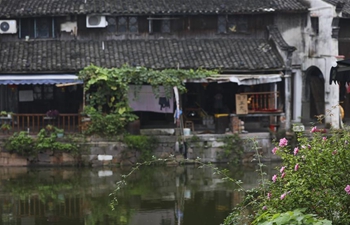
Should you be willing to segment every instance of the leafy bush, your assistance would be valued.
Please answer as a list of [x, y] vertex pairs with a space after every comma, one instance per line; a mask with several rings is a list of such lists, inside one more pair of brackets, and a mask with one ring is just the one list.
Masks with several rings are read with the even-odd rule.
[[[245, 203], [253, 208], [252, 211], [256, 213], [254, 216], [256, 219], [253, 224], [261, 224], [259, 220], [267, 215], [279, 215], [273, 219], [281, 217], [283, 213], [292, 211], [296, 209], [306, 209], [305, 214], [317, 215], [317, 218], [329, 220], [334, 224], [350, 224], [350, 176], [348, 164], [350, 160], [350, 130], [332, 130], [328, 133], [322, 132], [315, 127], [311, 131], [311, 136], [300, 133], [297, 134], [297, 139], [296, 146], [291, 149], [290, 144], [286, 138], [280, 139], [275, 148], [272, 149], [272, 153], [278, 155], [283, 159], [283, 163], [274, 176], [267, 181], [262, 183], [258, 190], [258, 194]], [[284, 224], [284, 223], [270, 223], [266, 224]], [[230, 220], [225, 224], [230, 224]]]
[[331, 225], [332, 223], [331, 221], [327, 220], [320, 220], [314, 217], [316, 216], [312, 214], [304, 214], [305, 209], [296, 209], [296, 210], [283, 213], [277, 213], [273, 215], [272, 215], [266, 212], [261, 215], [257, 218], [253, 224], [266, 225], [271, 225], [275, 224], [282, 225]]
[[242, 158], [244, 151], [244, 142], [237, 133], [233, 135], [225, 136], [222, 139], [224, 145], [220, 147], [220, 148], [224, 149], [222, 153], [218, 155], [218, 158], [222, 160], [225, 159], [232, 163], [236, 165], [241, 163], [242, 162]]
[[36, 152], [34, 148], [34, 139], [29, 136], [27, 132], [21, 131], [23, 132], [15, 133], [10, 137], [9, 137], [5, 143], [5, 149], [11, 152], [12, 153], [17, 153], [17, 154], [25, 156], [34, 155], [36, 154]]
[[59, 129], [56, 127], [52, 127], [52, 130], [48, 131], [45, 129], [41, 129], [38, 134], [35, 143], [35, 149], [38, 151], [44, 151], [49, 150], [53, 151], [66, 152], [74, 152], [78, 151], [78, 145], [75, 143], [65, 143], [57, 141], [57, 133], [60, 133], [64, 131], [63, 129]]
[[126, 125], [130, 122], [133, 121], [138, 118], [136, 115], [130, 112], [124, 111], [128, 109], [121, 110], [123, 109], [121, 109], [116, 113], [104, 114], [91, 107], [87, 107], [86, 112], [89, 116], [91, 118], [91, 122], [88, 127], [84, 132], [84, 134], [97, 134], [103, 136], [114, 136], [120, 134], [122, 134], [125, 130]]
[[140, 161], [145, 161], [150, 160], [152, 159], [153, 151], [155, 148], [157, 144], [157, 140], [156, 138], [152, 136], [136, 135], [126, 135], [123, 140], [123, 142], [127, 145], [130, 150], [136, 150], [140, 152], [141, 153], [140, 157]]
[[61, 130], [56, 128], [57, 127], [53, 127], [49, 131], [45, 129], [41, 129], [38, 134], [36, 138], [29, 136], [28, 133], [23, 131], [18, 133], [14, 133], [5, 143], [5, 149], [12, 153], [16, 153], [20, 155], [27, 156], [34, 156], [38, 153], [44, 151], [54, 151], [76, 153], [80, 151], [79, 145], [74, 141], [70, 141], [70, 143], [66, 143], [57, 141], [57, 132], [61, 132]]

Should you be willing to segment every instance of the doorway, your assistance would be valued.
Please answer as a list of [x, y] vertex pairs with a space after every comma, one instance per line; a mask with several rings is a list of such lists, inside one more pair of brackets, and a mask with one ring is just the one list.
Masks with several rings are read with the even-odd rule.
[[325, 115], [325, 102], [324, 98], [325, 88], [325, 79], [323, 74], [318, 67], [312, 66], [305, 71], [305, 81], [303, 103], [302, 109], [303, 111], [302, 115], [303, 115], [302, 121], [307, 123], [314, 122], [319, 122], [320, 115]]

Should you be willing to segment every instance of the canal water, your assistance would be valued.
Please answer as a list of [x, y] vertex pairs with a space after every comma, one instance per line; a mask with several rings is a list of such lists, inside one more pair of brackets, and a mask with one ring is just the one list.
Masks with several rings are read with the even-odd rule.
[[[163, 166], [146, 166], [136, 171], [126, 179], [127, 184], [115, 193], [118, 203], [113, 202], [111, 194], [117, 188], [116, 182], [120, 180], [122, 175], [130, 172], [130, 168], [27, 168], [23, 167], [7, 168], [0, 168], [0, 199], [1, 225], [37, 225], [52, 224], [75, 225], [206, 225], [219, 225], [230, 212], [232, 208], [241, 201], [242, 195], [234, 190], [234, 184], [225, 181], [209, 167], [199, 168], [195, 165], [169, 167]], [[229, 176], [235, 179], [242, 180], [244, 188], [252, 188], [256, 186], [260, 178], [256, 170], [256, 164], [235, 166], [214, 165], [222, 169], [227, 169]], [[267, 165], [264, 169], [270, 178], [273, 174], [275, 165]], [[112, 211], [111, 203], [115, 207]]]

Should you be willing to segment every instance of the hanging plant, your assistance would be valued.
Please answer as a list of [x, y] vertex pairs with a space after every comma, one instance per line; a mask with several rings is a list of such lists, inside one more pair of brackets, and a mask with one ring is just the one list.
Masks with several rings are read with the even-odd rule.
[[90, 65], [79, 72], [79, 79], [84, 80], [84, 90], [86, 94], [86, 99], [87, 105], [95, 109], [99, 114], [115, 114], [122, 119], [120, 120], [122, 124], [135, 120], [136, 116], [131, 116], [133, 110], [129, 107], [128, 100], [128, 91], [131, 84], [136, 86], [134, 95], [137, 98], [138, 93], [142, 86], [142, 85], [147, 84], [152, 86], [155, 96], [159, 98], [160, 88], [163, 85], [166, 97], [171, 98], [173, 94], [173, 87], [177, 87], [180, 93], [186, 93], [185, 82], [186, 79], [198, 79], [207, 77], [217, 73], [217, 71], [211, 71], [199, 69], [197, 70], [184, 70], [172, 69], [158, 70], [148, 69], [144, 67], [132, 67], [125, 65], [120, 68], [113, 68], [109, 69], [100, 67], [94, 65]]

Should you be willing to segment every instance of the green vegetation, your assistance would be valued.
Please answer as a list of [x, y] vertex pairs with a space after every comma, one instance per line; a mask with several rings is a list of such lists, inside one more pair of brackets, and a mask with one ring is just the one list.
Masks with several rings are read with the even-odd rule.
[[7, 123], [5, 123], [1, 125], [0, 129], [1, 129], [3, 133], [8, 133], [11, 129], [11, 125]]
[[113, 136], [123, 133], [127, 124], [137, 119], [137, 117], [129, 106], [128, 101], [128, 96], [129, 84], [136, 85], [135, 98], [138, 98], [138, 92], [143, 84], [147, 84], [151, 85], [156, 96], [159, 96], [160, 86], [163, 86], [167, 97], [172, 97], [172, 91], [173, 87], [177, 87], [180, 93], [185, 93], [186, 91], [184, 80], [189, 79], [203, 78], [215, 74], [215, 71], [197, 70], [184, 70], [168, 69], [159, 71], [145, 68], [146, 67], [131, 67], [126, 65], [120, 68], [107, 69], [92, 65], [83, 69], [79, 74], [79, 78], [84, 81], [84, 90], [86, 94], [86, 100], [87, 106], [84, 113], [91, 118], [91, 122], [85, 132], [87, 134], [96, 134], [104, 136]]
[[7, 139], [4, 146], [6, 150], [10, 151], [12, 153], [16, 153], [23, 156], [36, 156], [40, 152], [48, 151], [59, 152], [64, 152], [68, 153], [77, 154], [81, 153], [83, 150], [78, 143], [78, 141], [73, 139], [72, 137], [68, 136], [61, 141], [57, 141], [57, 133], [61, 133], [63, 130], [50, 125], [43, 129], [40, 130], [36, 137], [32, 137], [26, 132], [22, 131], [18, 133], [17, 132]]
[[224, 144], [224, 145], [220, 147], [223, 149], [223, 152], [219, 153], [218, 156], [219, 159], [226, 159], [230, 162], [234, 164], [238, 164], [242, 162], [242, 158], [244, 151], [244, 142], [240, 137], [238, 134], [232, 134], [234, 135], [224, 136], [221, 140]]
[[2, 117], [7, 117], [7, 116], [12, 114], [12, 112], [2, 111], [0, 113], [1, 118]]
[[16, 153], [20, 155], [27, 156], [36, 154], [35, 150], [34, 149], [35, 144], [34, 139], [27, 134], [27, 132], [21, 131], [23, 132], [15, 133], [10, 137], [6, 140], [5, 145], [5, 149], [11, 152], [12, 153]]
[[[277, 168], [277, 173], [271, 178], [266, 178], [266, 174], [261, 173], [262, 181], [260, 186], [252, 190], [245, 191], [245, 199], [241, 205], [237, 207], [225, 221], [225, 225], [238, 224], [243, 221], [251, 221], [253, 225], [272, 224], [333, 224], [338, 225], [350, 223], [350, 175], [348, 172], [348, 163], [350, 159], [350, 129], [338, 130], [330, 130], [328, 134], [325, 129], [317, 129], [315, 126], [311, 131], [311, 137], [301, 132], [297, 132], [295, 145], [291, 146], [290, 141], [282, 137], [272, 150], [272, 153], [281, 157], [283, 161], [282, 167]], [[244, 214], [247, 210], [252, 213]], [[264, 166], [259, 162], [260, 167]]]
[[64, 130], [54, 127], [52, 131], [48, 131], [44, 129], [41, 129], [38, 134], [35, 143], [34, 149], [38, 152], [47, 151], [47, 150], [55, 152], [77, 152], [78, 150], [78, 144], [74, 143], [66, 143], [58, 141], [57, 140], [57, 134], [62, 132]]
[[136, 135], [126, 135], [123, 140], [123, 141], [127, 146], [129, 151], [130, 150], [135, 150], [140, 152], [140, 156], [138, 160], [143, 161], [151, 160], [153, 155], [153, 150], [156, 149], [158, 142], [156, 138], [152, 136]]
[[253, 224], [268, 225], [278, 224], [279, 225], [330, 225], [333, 223], [332, 222], [328, 220], [324, 220], [315, 218], [317, 216], [313, 214], [305, 214], [303, 213], [307, 210], [305, 209], [295, 209], [294, 211], [290, 211], [283, 213], [277, 213], [273, 215], [269, 214], [268, 212], [264, 213], [257, 218]]

